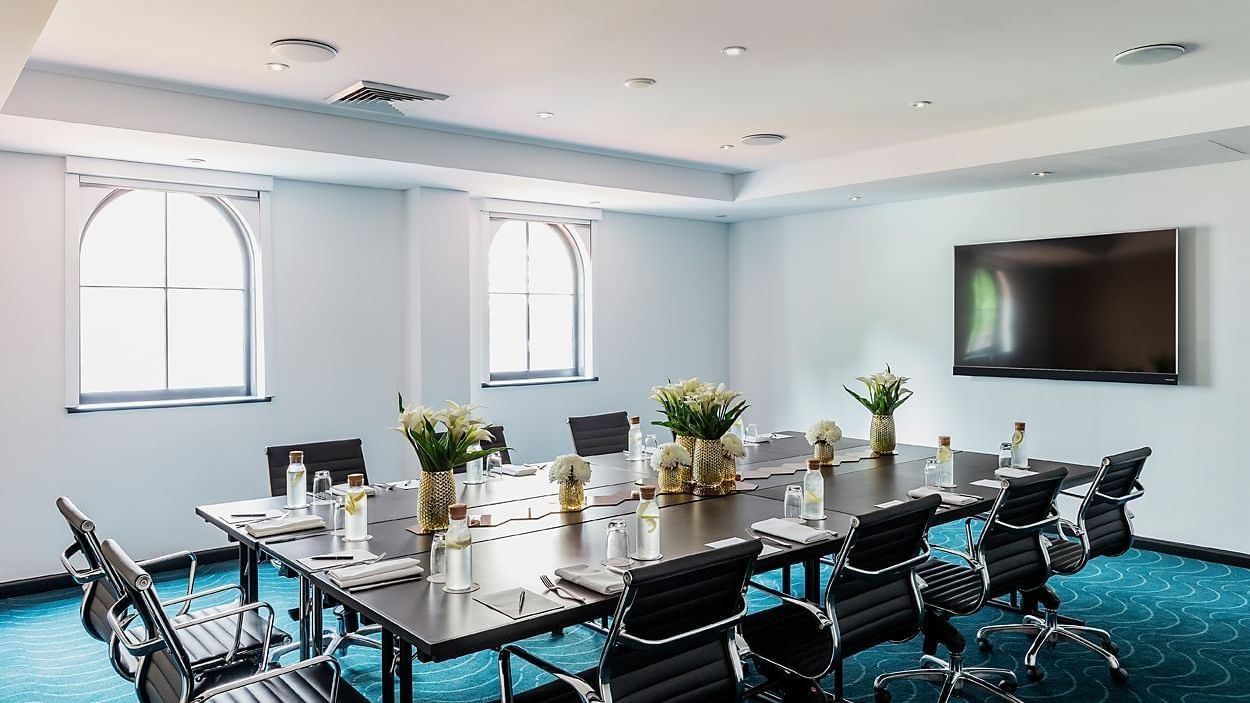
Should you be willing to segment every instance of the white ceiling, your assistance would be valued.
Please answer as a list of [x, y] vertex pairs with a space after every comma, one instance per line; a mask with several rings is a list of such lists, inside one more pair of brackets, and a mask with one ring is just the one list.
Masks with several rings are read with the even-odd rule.
[[[827, 0], [639, 0], [605, 3], [565, 0], [482, 2], [295, 0], [164, 0], [60, 0], [29, 58], [39, 66], [99, 71], [283, 103], [314, 104], [360, 78], [449, 93], [450, 101], [417, 105], [410, 114], [422, 123], [711, 167], [732, 172], [751, 171], [1250, 78], [1250, 3], [1245, 0], [1047, 0], [1043, 2], [988, 0], [876, 0], [856, 3]], [[265, 69], [270, 40], [291, 36], [325, 40], [341, 50], [333, 63], [297, 65], [282, 74]], [[1194, 48], [1183, 60], [1151, 67], [1117, 67], [1111, 60], [1117, 50], [1169, 40]], [[788, 141], [778, 147], [719, 150], [717, 146], [760, 131], [787, 134]], [[647, 90], [626, 89], [621, 81], [632, 76], [653, 76], [659, 84]], [[718, 50], [729, 43], [749, 46], [748, 54], [730, 59]], [[922, 111], [907, 107], [915, 99], [931, 99], [935, 106]], [[557, 113], [550, 121], [533, 117], [540, 109]]]

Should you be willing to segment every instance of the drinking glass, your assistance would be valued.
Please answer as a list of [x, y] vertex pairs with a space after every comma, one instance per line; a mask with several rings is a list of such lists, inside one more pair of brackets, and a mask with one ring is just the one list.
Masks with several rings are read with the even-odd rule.
[[485, 461], [487, 476], [494, 475], [502, 475], [502, 460], [499, 453], [495, 453], [488, 456]]
[[329, 471], [322, 470], [315, 472], [312, 487], [314, 505], [326, 505], [332, 502], [331, 496], [332, 479]]
[[651, 454], [658, 450], [659, 444], [656, 435], [652, 434], [647, 434], [644, 439], [643, 448], [643, 454]]
[[627, 525], [625, 519], [614, 519], [608, 522], [607, 531], [605, 557], [603, 564], [607, 566], [620, 568], [627, 566], [632, 562], [628, 555], [629, 551]]
[[445, 532], [435, 532], [432, 537], [429, 561], [429, 574], [427, 581], [434, 583], [444, 583], [446, 579], [446, 558], [447, 552]]
[[924, 483], [926, 487], [940, 488], [940, 472], [939, 465], [935, 457], [926, 460], [924, 471]]
[[1013, 447], [1011, 442], [1005, 442], [1000, 444], [1000, 448], [998, 460], [998, 468], [1012, 468], [1012, 451]]
[[802, 500], [802, 487], [796, 484], [787, 486], [784, 498], [784, 519], [797, 521], [801, 519]]
[[743, 440], [749, 442], [758, 442], [759, 440], [758, 428], [756, 424], [746, 424]]
[[331, 510], [333, 518], [332, 521], [332, 534], [342, 536], [345, 526], [345, 495], [330, 493], [330, 500], [332, 504]]

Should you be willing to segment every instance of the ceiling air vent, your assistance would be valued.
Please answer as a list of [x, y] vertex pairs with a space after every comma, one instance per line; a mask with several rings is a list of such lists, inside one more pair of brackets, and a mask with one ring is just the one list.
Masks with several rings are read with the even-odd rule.
[[412, 102], [441, 101], [447, 100], [449, 96], [444, 94], [365, 80], [360, 80], [326, 99], [328, 103], [348, 107], [379, 110], [401, 114], [406, 114], [398, 108], [398, 104]]

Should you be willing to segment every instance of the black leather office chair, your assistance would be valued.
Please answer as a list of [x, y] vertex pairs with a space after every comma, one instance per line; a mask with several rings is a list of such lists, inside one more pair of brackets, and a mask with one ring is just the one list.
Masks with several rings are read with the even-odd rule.
[[[363, 473], [368, 484], [361, 438], [266, 447], [266, 452], [271, 492], [273, 497], [286, 496], [286, 471], [289, 465], [290, 451], [303, 451], [307, 485], [310, 492], [315, 473], [322, 470], [329, 471], [334, 485], [346, 484], [348, 474]], [[358, 614], [337, 604], [334, 608], [336, 630], [323, 633], [325, 651], [335, 652], [348, 645], [357, 645], [380, 650], [382, 645], [368, 636], [380, 632], [380, 628], [375, 626], [360, 627]], [[275, 650], [274, 657], [281, 657], [298, 647], [298, 642]], [[292, 619], [299, 620], [299, 607], [287, 611]], [[284, 567], [278, 566], [283, 576], [291, 577], [295, 575]]]
[[[220, 683], [201, 679], [195, 665], [195, 655], [183, 634], [190, 628], [213, 625], [225, 631], [234, 631], [241, 619], [263, 622], [267, 631], [273, 630], [273, 610], [264, 602], [240, 605], [188, 622], [175, 622], [166, 615], [153, 586], [151, 576], [137, 564], [113, 540], [106, 540], [100, 545], [104, 560], [120, 576], [125, 594], [109, 609], [107, 617], [111, 631], [123, 648], [140, 662], [135, 676], [136, 693], [140, 703], [183, 703], [216, 700], [232, 703], [367, 703], [351, 686], [341, 683], [338, 664], [332, 656], [325, 655], [280, 668], [265, 670], [264, 665], [268, 652], [268, 639], [262, 630], [260, 639], [266, 643], [256, 673]], [[267, 619], [259, 620], [261, 611], [267, 611]], [[128, 624], [138, 621], [140, 629]]]
[[624, 451], [628, 450], [629, 418], [625, 411], [606, 414], [567, 418], [574, 446], [574, 451], [580, 456], [592, 456]]
[[[1132, 518], [1126, 504], [1143, 496], [1145, 490], [1138, 479], [1152, 450], [1147, 447], [1104, 458], [1086, 494], [1065, 491], [1061, 493], [1081, 499], [1074, 523], [1061, 519], [1047, 549], [1053, 573], [1068, 575], [1078, 573], [1094, 557], [1123, 555], [1133, 544]], [[1022, 633], [1035, 637], [1025, 656], [1026, 669], [1032, 679], [1044, 678], [1044, 670], [1037, 666], [1037, 657], [1044, 644], [1060, 639], [1066, 639], [1099, 654], [1107, 660], [1113, 680], [1119, 683], [1127, 682], [1128, 674], [1117, 659], [1118, 649], [1106, 630], [1083, 625], [1060, 624], [1058, 611], [1059, 597], [1048, 585], [1024, 593], [1025, 612], [1034, 611], [1039, 603], [1045, 608], [1044, 618], [1026, 613], [1023, 623], [982, 627], [977, 634], [977, 642], [983, 652], [993, 649], [988, 636], [997, 633]], [[1104, 644], [1096, 645], [1087, 636], [1097, 637]]]
[[[505, 645], [498, 654], [503, 703], [611, 702], [616, 703], [725, 703], [740, 700], [740, 674], [733, 632], [746, 612], [744, 589], [762, 545], [755, 539], [738, 544], [627, 571], [620, 599], [597, 668], [574, 675], [514, 645]], [[510, 662], [514, 655], [556, 677], [556, 681], [517, 695], [513, 695]]]
[[[56, 499], [56, 505], [66, 522], [75, 541], [61, 554], [61, 563], [73, 581], [83, 588], [80, 616], [84, 628], [91, 637], [107, 643], [110, 663], [118, 674], [130, 681], [134, 681], [138, 662], [119, 646], [107, 619], [108, 610], [124, 595], [124, 586], [119, 575], [104, 558], [94, 522], [66, 496]], [[259, 621], [248, 616], [233, 657], [227, 657], [229, 644], [235, 642], [235, 635], [221, 623], [211, 622], [183, 629], [179, 636], [186, 640], [185, 647], [192, 657], [191, 666], [199, 674], [232, 665], [239, 661], [258, 660], [261, 648]], [[197, 561], [194, 554], [184, 551], [140, 562], [144, 568], [158, 568], [180, 562], [188, 563], [187, 590], [184, 596], [163, 601], [163, 607], [179, 606], [172, 621], [179, 624], [203, 619], [228, 609], [230, 604], [190, 611], [193, 601], [233, 591], [239, 593], [236, 603], [241, 602], [242, 588], [236, 584], [223, 585], [196, 593], [195, 588]], [[290, 641], [289, 635], [280, 629], [273, 629], [269, 643], [279, 645]], [[87, 568], [80, 568], [72, 562], [80, 554]]]
[[836, 673], [834, 699], [842, 702], [841, 667], [844, 658], [885, 642], [910, 640], [921, 630], [923, 607], [915, 569], [929, 559], [930, 551], [925, 534], [941, 501], [938, 496], [931, 496], [852, 519], [852, 527], [834, 561], [821, 560], [834, 566], [820, 606], [754, 582], [750, 585], [782, 600], [780, 605], [748, 615], [741, 628], [751, 655], [769, 680], [751, 690], [751, 696], [781, 685], [785, 691], [784, 700], [826, 700], [818, 681], [831, 673]]
[[[922, 668], [879, 676], [875, 684], [876, 700], [881, 703], [889, 700], [888, 684], [903, 679], [925, 680], [942, 686], [938, 703], [945, 703], [967, 684], [1004, 700], [1020, 703], [1013, 692], [1017, 684], [1014, 672], [1000, 668], [964, 667], [965, 639], [950, 622], [951, 617], [975, 614], [989, 600], [1015, 591], [1035, 589], [1043, 585], [1052, 572], [1041, 530], [1057, 525], [1059, 517], [1055, 501], [1068, 472], [1065, 467], [1023, 478], [1006, 480], [988, 515], [965, 519], [968, 552], [933, 546], [933, 551], [954, 556], [965, 563], [959, 564], [934, 558], [919, 567], [925, 611]], [[949, 662], [935, 656], [939, 642], [951, 652]], [[974, 540], [972, 523], [977, 520], [985, 524]]]
[[286, 496], [286, 471], [289, 464], [290, 451], [303, 451], [307, 486], [310, 492], [315, 473], [322, 470], [329, 471], [334, 485], [345, 484], [350, 473], [363, 473], [368, 483], [361, 438], [266, 447], [271, 496]]

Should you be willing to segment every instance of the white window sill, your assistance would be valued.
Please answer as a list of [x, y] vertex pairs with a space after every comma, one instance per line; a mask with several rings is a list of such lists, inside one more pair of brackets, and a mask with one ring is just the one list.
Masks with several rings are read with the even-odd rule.
[[596, 382], [600, 379], [596, 376], [566, 376], [562, 377], [539, 378], [491, 381], [481, 383], [481, 388], [494, 388], [541, 385], [553, 385], [575, 383]]
[[67, 412], [72, 414], [107, 411], [202, 406], [243, 404], [256, 403], [266, 403], [272, 401], [272, 396], [238, 396], [234, 397], [200, 398], [108, 403], [95, 403], [78, 405], [66, 408]]

